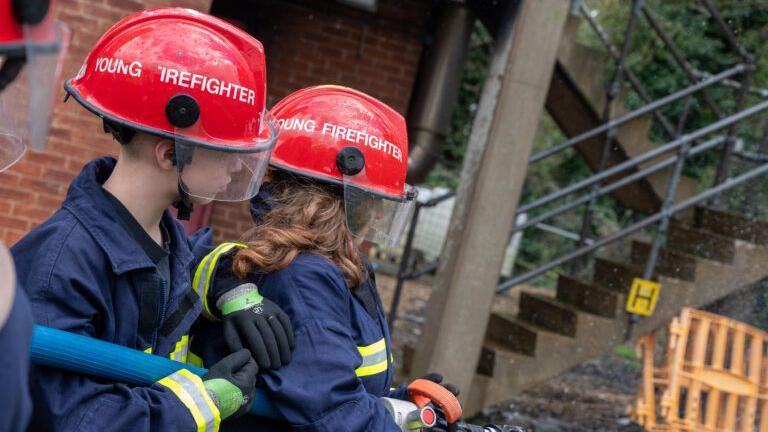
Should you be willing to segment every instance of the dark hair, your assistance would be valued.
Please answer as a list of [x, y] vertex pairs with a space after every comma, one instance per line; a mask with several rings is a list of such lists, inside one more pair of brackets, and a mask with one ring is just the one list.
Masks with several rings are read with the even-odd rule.
[[135, 136], [136, 132], [134, 129], [128, 127], [106, 119], [103, 119], [103, 127], [105, 133], [110, 133], [116, 141], [118, 141], [121, 145], [125, 145], [129, 144], [133, 137]]

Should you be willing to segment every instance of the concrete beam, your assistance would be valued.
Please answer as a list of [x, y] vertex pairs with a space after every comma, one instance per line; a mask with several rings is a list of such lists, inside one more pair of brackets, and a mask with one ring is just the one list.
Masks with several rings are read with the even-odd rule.
[[465, 158], [455, 205], [428, 309], [424, 332], [414, 360], [413, 376], [429, 371], [441, 372], [452, 382], [461, 387], [463, 395], [468, 395], [480, 354], [504, 254], [526, 172], [529, 158], [555, 64], [559, 43], [570, 5], [570, 0], [522, 0], [504, 18], [484, 87]]

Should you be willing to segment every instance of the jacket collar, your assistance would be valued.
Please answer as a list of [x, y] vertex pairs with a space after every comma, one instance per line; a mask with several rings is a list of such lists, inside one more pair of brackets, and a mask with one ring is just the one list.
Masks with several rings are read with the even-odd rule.
[[[138, 269], [155, 267], [152, 262], [140, 246], [128, 233], [102, 190], [102, 184], [109, 178], [117, 161], [110, 157], [103, 157], [88, 163], [70, 186], [63, 207], [71, 212], [105, 252], [115, 273], [120, 274]], [[182, 227], [166, 210], [162, 216], [171, 237], [171, 254], [177, 265], [188, 266], [193, 258]]]

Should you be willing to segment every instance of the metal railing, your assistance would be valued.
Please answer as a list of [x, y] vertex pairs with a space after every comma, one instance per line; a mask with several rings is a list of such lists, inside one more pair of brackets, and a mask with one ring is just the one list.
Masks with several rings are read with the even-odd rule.
[[[740, 62], [716, 74], [699, 71], [692, 67], [672, 38], [667, 34], [643, 0], [633, 0], [621, 47], [617, 48], [583, 2], [574, 2], [574, 8], [588, 24], [615, 64], [606, 90], [600, 125], [530, 157], [531, 164], [553, 156], [584, 142], [602, 136], [599, 162], [593, 174], [547, 195], [519, 205], [516, 214], [528, 214], [528, 220], [513, 227], [511, 233], [518, 233], [584, 205], [580, 233], [574, 250], [522, 273], [500, 281], [495, 292], [501, 293], [568, 263], [574, 263], [605, 246], [623, 239], [639, 231], [655, 226], [650, 251], [642, 269], [643, 278], [652, 279], [671, 218], [677, 213], [704, 202], [716, 205], [718, 195], [735, 187], [747, 184], [768, 172], [768, 120], [764, 124], [765, 135], [759, 143], [757, 152], [737, 151], [735, 145], [739, 127], [746, 121], [768, 110], [768, 90], [754, 87], [752, 80], [755, 69], [754, 58], [740, 44], [721, 16], [708, 0], [698, 0], [711, 17], [727, 45], [738, 55]], [[588, 239], [594, 210], [598, 199], [663, 170], [670, 171], [667, 184], [657, 211], [616, 232], [597, 239]], [[625, 64], [632, 47], [631, 41], [642, 17], [689, 81], [687, 87], [656, 100], [652, 99], [639, 78]], [[647, 152], [609, 166], [608, 155], [615, 142], [618, 128], [632, 121], [651, 114], [669, 141]], [[681, 200], [676, 196], [686, 160], [711, 151], [720, 151], [712, 186], [694, 196]], [[405, 244], [390, 314], [390, 326], [395, 319], [404, 281], [424, 275], [423, 269], [407, 269], [420, 208], [430, 204], [425, 203], [417, 207]], [[612, 108], [624, 80], [645, 104], [617, 118], [611, 118]], [[716, 117], [715, 122], [686, 133], [687, 118], [700, 100]], [[707, 90], [718, 85], [736, 89], [737, 93], [734, 112], [727, 114], [713, 99]], [[753, 167], [742, 173], [729, 178], [733, 158], [748, 162]], [[683, 103], [682, 113], [673, 121], [661, 111], [678, 101]], [[748, 184], [742, 207], [747, 214], [756, 187]], [[749, 95], [758, 96], [762, 101], [748, 107]], [[425, 268], [433, 272], [438, 264], [432, 261]], [[630, 325], [637, 321], [637, 317], [629, 316]], [[545, 208], [559, 201], [566, 201], [552, 208]]]

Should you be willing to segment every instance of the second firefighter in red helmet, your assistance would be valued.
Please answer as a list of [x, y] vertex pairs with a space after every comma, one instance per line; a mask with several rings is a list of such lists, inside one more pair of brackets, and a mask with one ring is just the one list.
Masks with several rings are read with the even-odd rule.
[[282, 100], [271, 110], [282, 130], [270, 163], [273, 167], [342, 187], [348, 227], [357, 237], [393, 247], [407, 222], [416, 197], [416, 189], [405, 183], [407, 168], [407, 131], [404, 118], [389, 106], [366, 94], [350, 88], [332, 85], [325, 85], [301, 89]]

